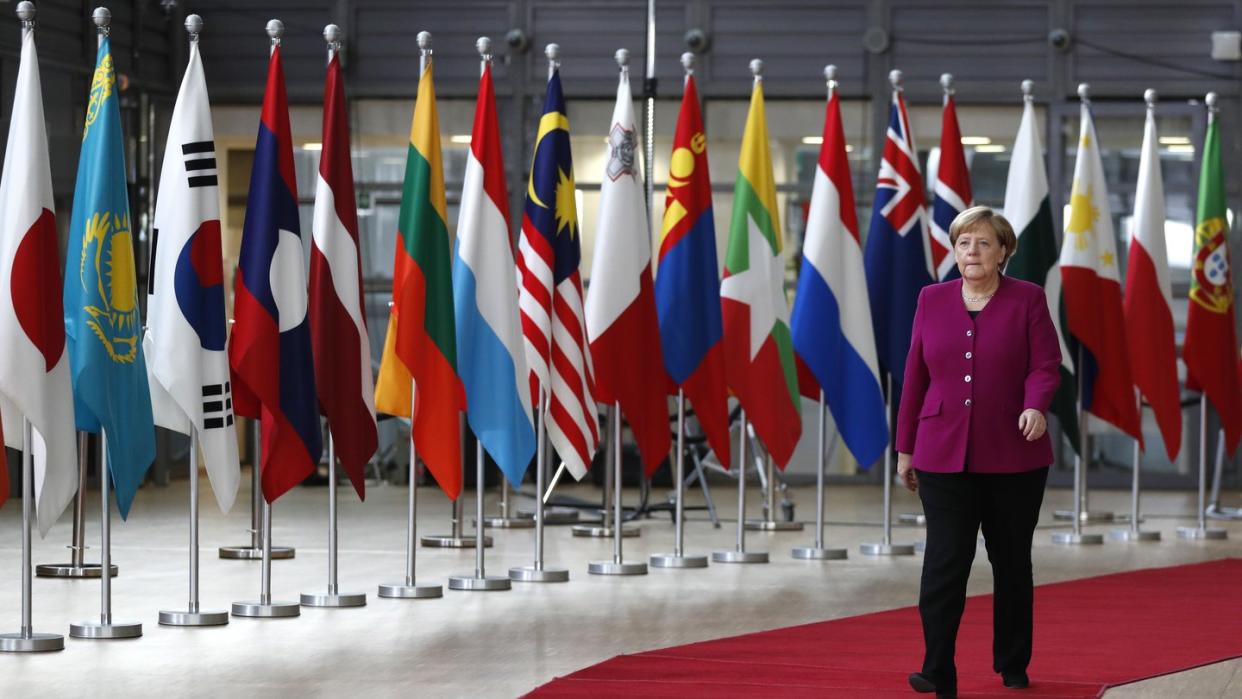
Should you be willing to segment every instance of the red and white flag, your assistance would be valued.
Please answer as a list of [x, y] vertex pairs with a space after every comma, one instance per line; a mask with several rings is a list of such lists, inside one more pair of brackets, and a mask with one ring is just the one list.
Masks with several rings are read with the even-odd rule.
[[957, 215], [972, 205], [972, 195], [969, 175], [952, 93], [948, 91], [944, 98], [941, 138], [936, 163], [931, 163], [929, 158], [928, 170], [932, 177], [931, 185], [933, 197], [931, 205], [930, 226], [930, 237], [931, 263], [937, 280], [946, 279], [956, 268], [949, 231], [952, 222]]
[[1082, 362], [1078, 362], [1077, 371], [1084, 372], [1084, 389], [1080, 397], [1086, 410], [1141, 441], [1142, 436], [1130, 366], [1115, 239], [1099, 147], [1089, 108], [1083, 103], [1080, 113], [1081, 126], [1070, 201], [1070, 212], [1065, 221], [1065, 231], [1060, 258], [1064, 297], [1069, 332], [1081, 345]]
[[309, 289], [309, 311], [316, 383], [321, 413], [327, 420], [336, 455], [360, 498], [364, 498], [364, 468], [378, 446], [370, 346], [364, 312], [356, 203], [350, 155], [348, 115], [339, 57], [335, 52], [328, 65], [325, 85], [322, 147], [315, 195]]
[[1170, 461], [1175, 459], [1180, 449], [1182, 430], [1182, 420], [1172, 308], [1172, 296], [1164, 230], [1165, 222], [1164, 195], [1154, 114], [1148, 109], [1136, 189], [1132, 235], [1129, 248], [1124, 307], [1127, 335], [1135, 384], [1153, 408]]
[[45, 536], [72, 498], [77, 486], [77, 456], [69, 363], [66, 355], [61, 271], [40, 79], [33, 31], [24, 35], [7, 146], [0, 186], [0, 294], [0, 404], [8, 447], [23, 449], [22, 417], [31, 422], [35, 501], [40, 534]]
[[651, 266], [651, 240], [643, 185], [637, 161], [638, 147], [628, 70], [622, 70], [608, 138], [608, 154], [602, 180], [590, 289], [586, 302], [586, 323], [594, 370], [597, 401], [619, 404], [637, 442], [646, 474], [650, 476], [668, 455], [670, 444], [669, 415], [666, 387], [660, 376], [663, 364]]

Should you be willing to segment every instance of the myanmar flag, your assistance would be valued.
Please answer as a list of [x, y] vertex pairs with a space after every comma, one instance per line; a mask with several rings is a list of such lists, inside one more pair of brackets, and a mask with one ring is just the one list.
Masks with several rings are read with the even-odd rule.
[[792, 455], [802, 432], [797, 378], [789, 324], [789, 311], [784, 289], [785, 264], [778, 215], [761, 80], [756, 78], [741, 148], [731, 224], [721, 288], [727, 385], [740, 402], [761, 440], [776, 463], [783, 469]]
[[[412, 434], [417, 452], [448, 496], [455, 500], [461, 491], [459, 416], [466, 406], [465, 392], [456, 369], [456, 344], [450, 259], [451, 247], [447, 225], [446, 202], [431, 62], [427, 62], [419, 87], [410, 138], [397, 233], [393, 278], [393, 299], [376, 393], [377, 411], [398, 416], [412, 416]], [[411, 381], [417, 388], [411, 396]]]

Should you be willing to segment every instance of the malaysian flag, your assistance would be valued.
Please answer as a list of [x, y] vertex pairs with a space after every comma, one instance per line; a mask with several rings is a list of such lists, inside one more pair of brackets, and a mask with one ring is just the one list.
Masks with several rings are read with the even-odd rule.
[[884, 147], [864, 259], [880, 368], [899, 384], [904, 376], [905, 361], [910, 342], [913, 319], [920, 289], [932, 282], [930, 243], [926, 223], [926, 200], [906, 108], [901, 94], [899, 70], [892, 77], [894, 88], [890, 120]]
[[569, 471], [579, 480], [586, 472], [600, 441], [593, 391], [593, 372], [586, 346], [582, 285], [579, 267], [581, 252], [576, 210], [569, 130], [559, 72], [554, 70], [548, 82], [543, 114], [539, 123], [526, 198], [517, 258], [521, 320], [534, 401], [540, 400], [542, 388], [547, 400], [541, 407], [546, 411], [547, 429], [551, 442]]
[[[958, 276], [948, 230], [953, 220], [972, 203], [971, 185], [951, 88], [947, 86], [944, 101], [939, 156], [932, 185], [933, 198], [930, 219], [930, 243], [931, 257], [935, 278], [942, 280]], [[942, 84], [951, 85], [951, 76], [941, 78]], [[933, 167], [929, 162], [928, 169], [933, 171]]]

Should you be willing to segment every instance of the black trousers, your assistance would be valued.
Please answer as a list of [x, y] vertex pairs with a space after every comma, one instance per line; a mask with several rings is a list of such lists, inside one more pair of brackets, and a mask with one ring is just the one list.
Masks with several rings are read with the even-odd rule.
[[1032, 539], [1042, 503], [1048, 468], [1014, 474], [946, 473], [916, 472], [926, 521], [926, 543], [919, 602], [926, 649], [922, 672], [943, 686], [956, 686], [955, 645], [966, 596], [967, 583], [977, 546], [977, 536], [981, 527], [994, 576], [993, 665], [994, 672], [1025, 672], [1032, 654], [1033, 580], [1031, 556]]

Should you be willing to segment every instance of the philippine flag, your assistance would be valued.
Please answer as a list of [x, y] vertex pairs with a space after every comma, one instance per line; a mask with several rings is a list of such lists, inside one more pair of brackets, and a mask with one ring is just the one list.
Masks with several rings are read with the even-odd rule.
[[516, 270], [510, 235], [504, 165], [498, 127], [490, 64], [484, 69], [480, 82], [472, 137], [461, 200], [457, 241], [452, 266], [452, 274], [459, 373], [466, 389], [469, 426], [510, 481], [516, 488], [535, 453], [536, 441], [528, 370], [518, 304]]
[[238, 415], [262, 419], [262, 490], [269, 504], [311, 474], [321, 454], [321, 436], [307, 310], [308, 303], [304, 248], [300, 230], [286, 93], [279, 46], [272, 51], [253, 165], [235, 287], [235, 324], [229, 347], [235, 409]]

